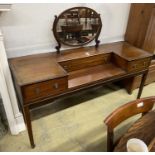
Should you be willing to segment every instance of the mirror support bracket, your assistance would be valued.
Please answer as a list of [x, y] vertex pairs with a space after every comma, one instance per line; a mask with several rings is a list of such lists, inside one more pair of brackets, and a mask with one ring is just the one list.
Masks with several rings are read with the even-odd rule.
[[[102, 23], [101, 18], [99, 18], [99, 21], [100, 25], [99, 30], [95, 38], [96, 45], [94, 46], [97, 48], [98, 48], [100, 41], [101, 40], [98, 40], [102, 27]], [[100, 17], [100, 14], [98, 14], [99, 16]]]
[[54, 48], [57, 50], [57, 54], [60, 54], [61, 42], [60, 42], [58, 38], [57, 40], [58, 36], [57, 38], [56, 28], [56, 25], [58, 21], [58, 18], [56, 14], [55, 17], [53, 25], [53, 30], [52, 28], [53, 32], [53, 33], [58, 45]]

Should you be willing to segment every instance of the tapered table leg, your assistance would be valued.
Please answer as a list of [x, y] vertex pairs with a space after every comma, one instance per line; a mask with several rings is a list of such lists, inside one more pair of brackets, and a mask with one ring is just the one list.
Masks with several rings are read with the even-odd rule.
[[33, 136], [32, 128], [31, 119], [30, 113], [29, 106], [24, 106], [23, 108], [24, 114], [25, 122], [27, 126], [28, 134], [31, 146], [33, 149], [35, 146]]
[[138, 100], [141, 96], [143, 89], [147, 76], [148, 72], [148, 70], [143, 74], [142, 78], [139, 89], [137, 97]]

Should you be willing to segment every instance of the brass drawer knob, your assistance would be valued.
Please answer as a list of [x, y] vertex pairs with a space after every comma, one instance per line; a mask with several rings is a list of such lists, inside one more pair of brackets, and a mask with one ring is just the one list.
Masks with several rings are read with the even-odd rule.
[[53, 87], [54, 89], [58, 89], [59, 87], [58, 83], [54, 83]]
[[37, 88], [35, 90], [36, 95], [39, 95], [40, 94], [40, 90], [41, 89]]
[[106, 57], [103, 59], [104, 63], [107, 63], [107, 58]]
[[143, 64], [144, 68], [147, 64], [145, 61]]
[[64, 67], [63, 65], [64, 69], [66, 69], [67, 71], [68, 68], [65, 64]]
[[137, 64], [134, 64], [133, 67], [135, 70], [137, 68]]

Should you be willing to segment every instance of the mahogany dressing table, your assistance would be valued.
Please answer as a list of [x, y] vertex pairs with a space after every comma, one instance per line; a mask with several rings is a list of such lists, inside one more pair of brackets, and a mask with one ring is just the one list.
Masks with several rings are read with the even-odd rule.
[[[59, 48], [60, 50], [61, 44], [57, 48], [58, 52], [53, 52], [49, 53], [32, 55], [9, 59], [10, 67], [18, 99], [23, 111], [25, 122], [26, 123], [31, 146], [33, 149], [35, 146], [33, 136], [31, 121], [30, 110], [32, 108], [46, 104], [51, 102], [54, 100], [63, 96], [78, 92], [78, 91], [105, 84], [121, 80], [126, 78], [133, 77], [139, 75], [143, 75], [137, 98], [140, 98], [148, 70], [152, 57], [152, 55], [143, 50], [137, 48], [126, 42], [119, 42], [102, 45], [98, 46], [99, 42], [96, 37], [96, 47], [82, 47], [74, 49], [66, 50], [60, 53]], [[64, 37], [68, 39], [68, 31]], [[82, 34], [84, 34], [88, 31], [86, 31]], [[71, 36], [75, 38], [75, 35]], [[95, 32], [93, 29], [93, 33]], [[79, 42], [79, 35], [78, 40]]]

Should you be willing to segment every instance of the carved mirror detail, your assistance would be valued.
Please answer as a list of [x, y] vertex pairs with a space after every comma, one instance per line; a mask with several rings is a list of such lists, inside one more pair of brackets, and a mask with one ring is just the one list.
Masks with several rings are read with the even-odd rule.
[[58, 17], [56, 16], [55, 15], [55, 20], [53, 26], [53, 32], [56, 39], [58, 43], [58, 46], [56, 46], [58, 53], [60, 52], [61, 44], [67, 45], [70, 46], [82, 46], [89, 43], [90, 42], [95, 39], [96, 45], [94, 46], [98, 47], [99, 42], [98, 38], [101, 30], [102, 24], [100, 16], [97, 12], [90, 8], [86, 7], [73, 7], [75, 8], [71, 8], [61, 13]]

